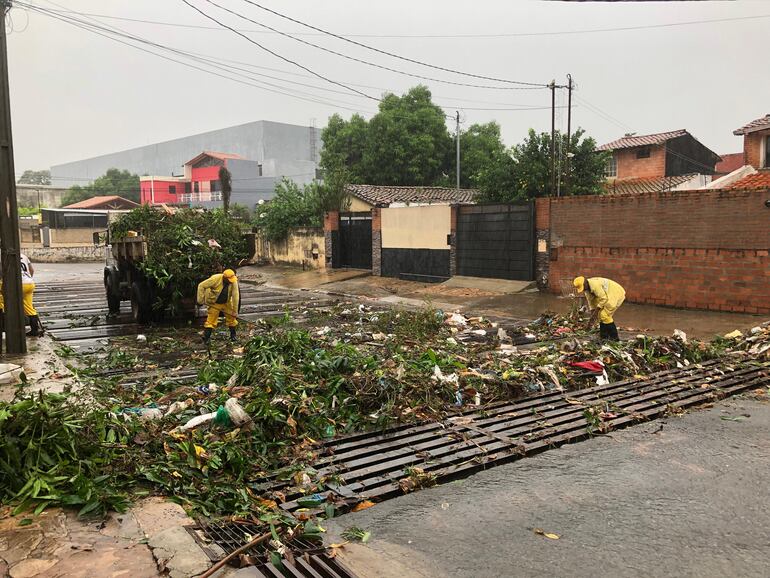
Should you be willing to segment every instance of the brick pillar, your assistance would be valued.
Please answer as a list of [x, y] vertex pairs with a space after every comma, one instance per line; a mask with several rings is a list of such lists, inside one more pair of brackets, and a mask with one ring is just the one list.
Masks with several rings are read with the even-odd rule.
[[549, 286], [550, 260], [551, 255], [550, 238], [550, 220], [551, 198], [546, 197], [536, 199], [535, 213], [536, 247], [536, 280], [539, 289], [543, 291], [548, 290]]
[[450, 210], [450, 234], [449, 238], [450, 252], [450, 260], [449, 265], [450, 269], [449, 274], [453, 276], [457, 275], [457, 242], [456, 237], [457, 219], [459, 210], [459, 206], [453, 205]]
[[382, 243], [381, 208], [377, 207], [371, 209], [372, 217], [372, 276], [381, 276], [382, 272], [381, 265]]
[[329, 211], [324, 214], [324, 231], [325, 253], [325, 266], [328, 268], [335, 268], [339, 266], [338, 262], [339, 256], [335, 251], [338, 247], [339, 223], [339, 211]]

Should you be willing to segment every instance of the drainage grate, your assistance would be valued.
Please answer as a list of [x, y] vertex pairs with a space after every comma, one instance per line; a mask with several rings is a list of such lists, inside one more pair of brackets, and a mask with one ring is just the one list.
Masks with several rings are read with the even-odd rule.
[[283, 559], [280, 569], [270, 563], [265, 563], [254, 567], [256, 578], [357, 578], [354, 573], [335, 557], [324, 554], [313, 555], [305, 554], [290, 561]]
[[[185, 527], [212, 561], [216, 562], [246, 544], [257, 536], [265, 532], [265, 526], [246, 521], [215, 521], [199, 520], [197, 524]], [[321, 541], [315, 541], [302, 538], [294, 538], [287, 546], [295, 554], [318, 554], [326, 551]], [[259, 558], [265, 556], [269, 550], [266, 542], [255, 546], [244, 552], [245, 555]]]

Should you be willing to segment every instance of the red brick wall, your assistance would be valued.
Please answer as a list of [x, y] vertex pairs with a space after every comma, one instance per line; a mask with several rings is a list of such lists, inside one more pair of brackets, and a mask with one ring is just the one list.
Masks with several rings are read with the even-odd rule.
[[666, 156], [665, 145], [659, 145], [650, 147], [650, 157], [642, 159], [636, 159], [638, 148], [624, 149], [616, 150], [614, 153], [617, 160], [617, 179], [631, 178], [660, 177], [665, 176], [666, 160]]
[[[551, 258], [548, 264], [548, 283], [551, 291], [560, 292], [560, 279], [570, 279], [577, 275], [610, 277], [625, 287], [628, 301], [690, 308], [770, 314], [770, 209], [763, 204], [770, 198], [770, 191], [681, 191], [620, 197], [578, 197], [551, 199], [549, 225]], [[545, 229], [538, 218], [538, 230]]]
[[762, 142], [770, 133], [770, 129], [748, 134], [744, 136], [744, 164], [749, 164], [756, 168], [764, 168], [761, 157]]

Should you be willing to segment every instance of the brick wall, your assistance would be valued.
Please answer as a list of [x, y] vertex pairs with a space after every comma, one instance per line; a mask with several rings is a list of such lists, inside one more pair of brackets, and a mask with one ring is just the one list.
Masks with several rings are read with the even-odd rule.
[[621, 149], [615, 151], [614, 153], [617, 160], [617, 179], [653, 177], [661, 177], [666, 175], [666, 154], [665, 145], [650, 146], [650, 157], [641, 159], [636, 158], [639, 148]]
[[331, 268], [337, 265], [336, 261], [337, 257], [334, 254], [334, 247], [339, 230], [339, 211], [329, 211], [324, 214], [324, 243], [325, 265], [327, 268]]
[[770, 135], [770, 129], [748, 134], [744, 136], [744, 164], [748, 164], [756, 168], [764, 168], [761, 156], [762, 154], [762, 141]]
[[537, 222], [538, 240], [545, 231], [551, 236], [543, 256], [538, 252], [538, 279], [545, 275], [551, 291], [560, 292], [560, 279], [570, 279], [577, 275], [611, 277], [626, 287], [628, 301], [690, 308], [770, 314], [770, 209], [764, 205], [770, 197], [770, 191], [718, 191], [685, 191], [614, 197], [576, 197], [539, 200]]

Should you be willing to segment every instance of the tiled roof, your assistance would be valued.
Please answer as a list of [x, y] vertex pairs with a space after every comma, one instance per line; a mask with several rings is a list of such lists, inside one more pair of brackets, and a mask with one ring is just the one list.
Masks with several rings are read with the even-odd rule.
[[719, 174], [728, 174], [743, 166], [744, 164], [744, 155], [743, 151], [738, 153], [721, 154], [720, 156], [722, 160], [717, 163], [715, 167], [715, 172]]
[[387, 186], [352, 184], [347, 186], [348, 193], [374, 206], [386, 206], [392, 203], [433, 203], [470, 204], [474, 203], [479, 191], [472, 189], [459, 189], [444, 187]]
[[761, 170], [753, 174], [749, 175], [726, 187], [725, 190], [761, 190], [766, 189], [770, 190], [770, 170]]
[[611, 181], [605, 183], [604, 187], [607, 194], [616, 195], [625, 195], [667, 191], [673, 189], [694, 178], [695, 174], [668, 177], [658, 177], [627, 179]]
[[197, 163], [201, 159], [206, 156], [218, 159], [223, 161], [229, 159], [240, 159], [241, 161], [244, 157], [240, 155], [232, 153], [228, 153], [212, 151], [203, 151], [192, 159], [185, 163], [185, 165], [189, 165]]
[[740, 128], [734, 130], [733, 135], [743, 135], [770, 127], [770, 113], [758, 119], [754, 120]]
[[598, 147], [598, 150], [611, 150], [661, 144], [672, 139], [689, 134], [684, 128], [679, 130], [638, 136], [626, 136]]
[[107, 204], [117, 204], [122, 205], [125, 207], [138, 207], [138, 204], [128, 199], [115, 195], [108, 196], [96, 196], [61, 208], [70, 209], [89, 209], [101, 206]]

